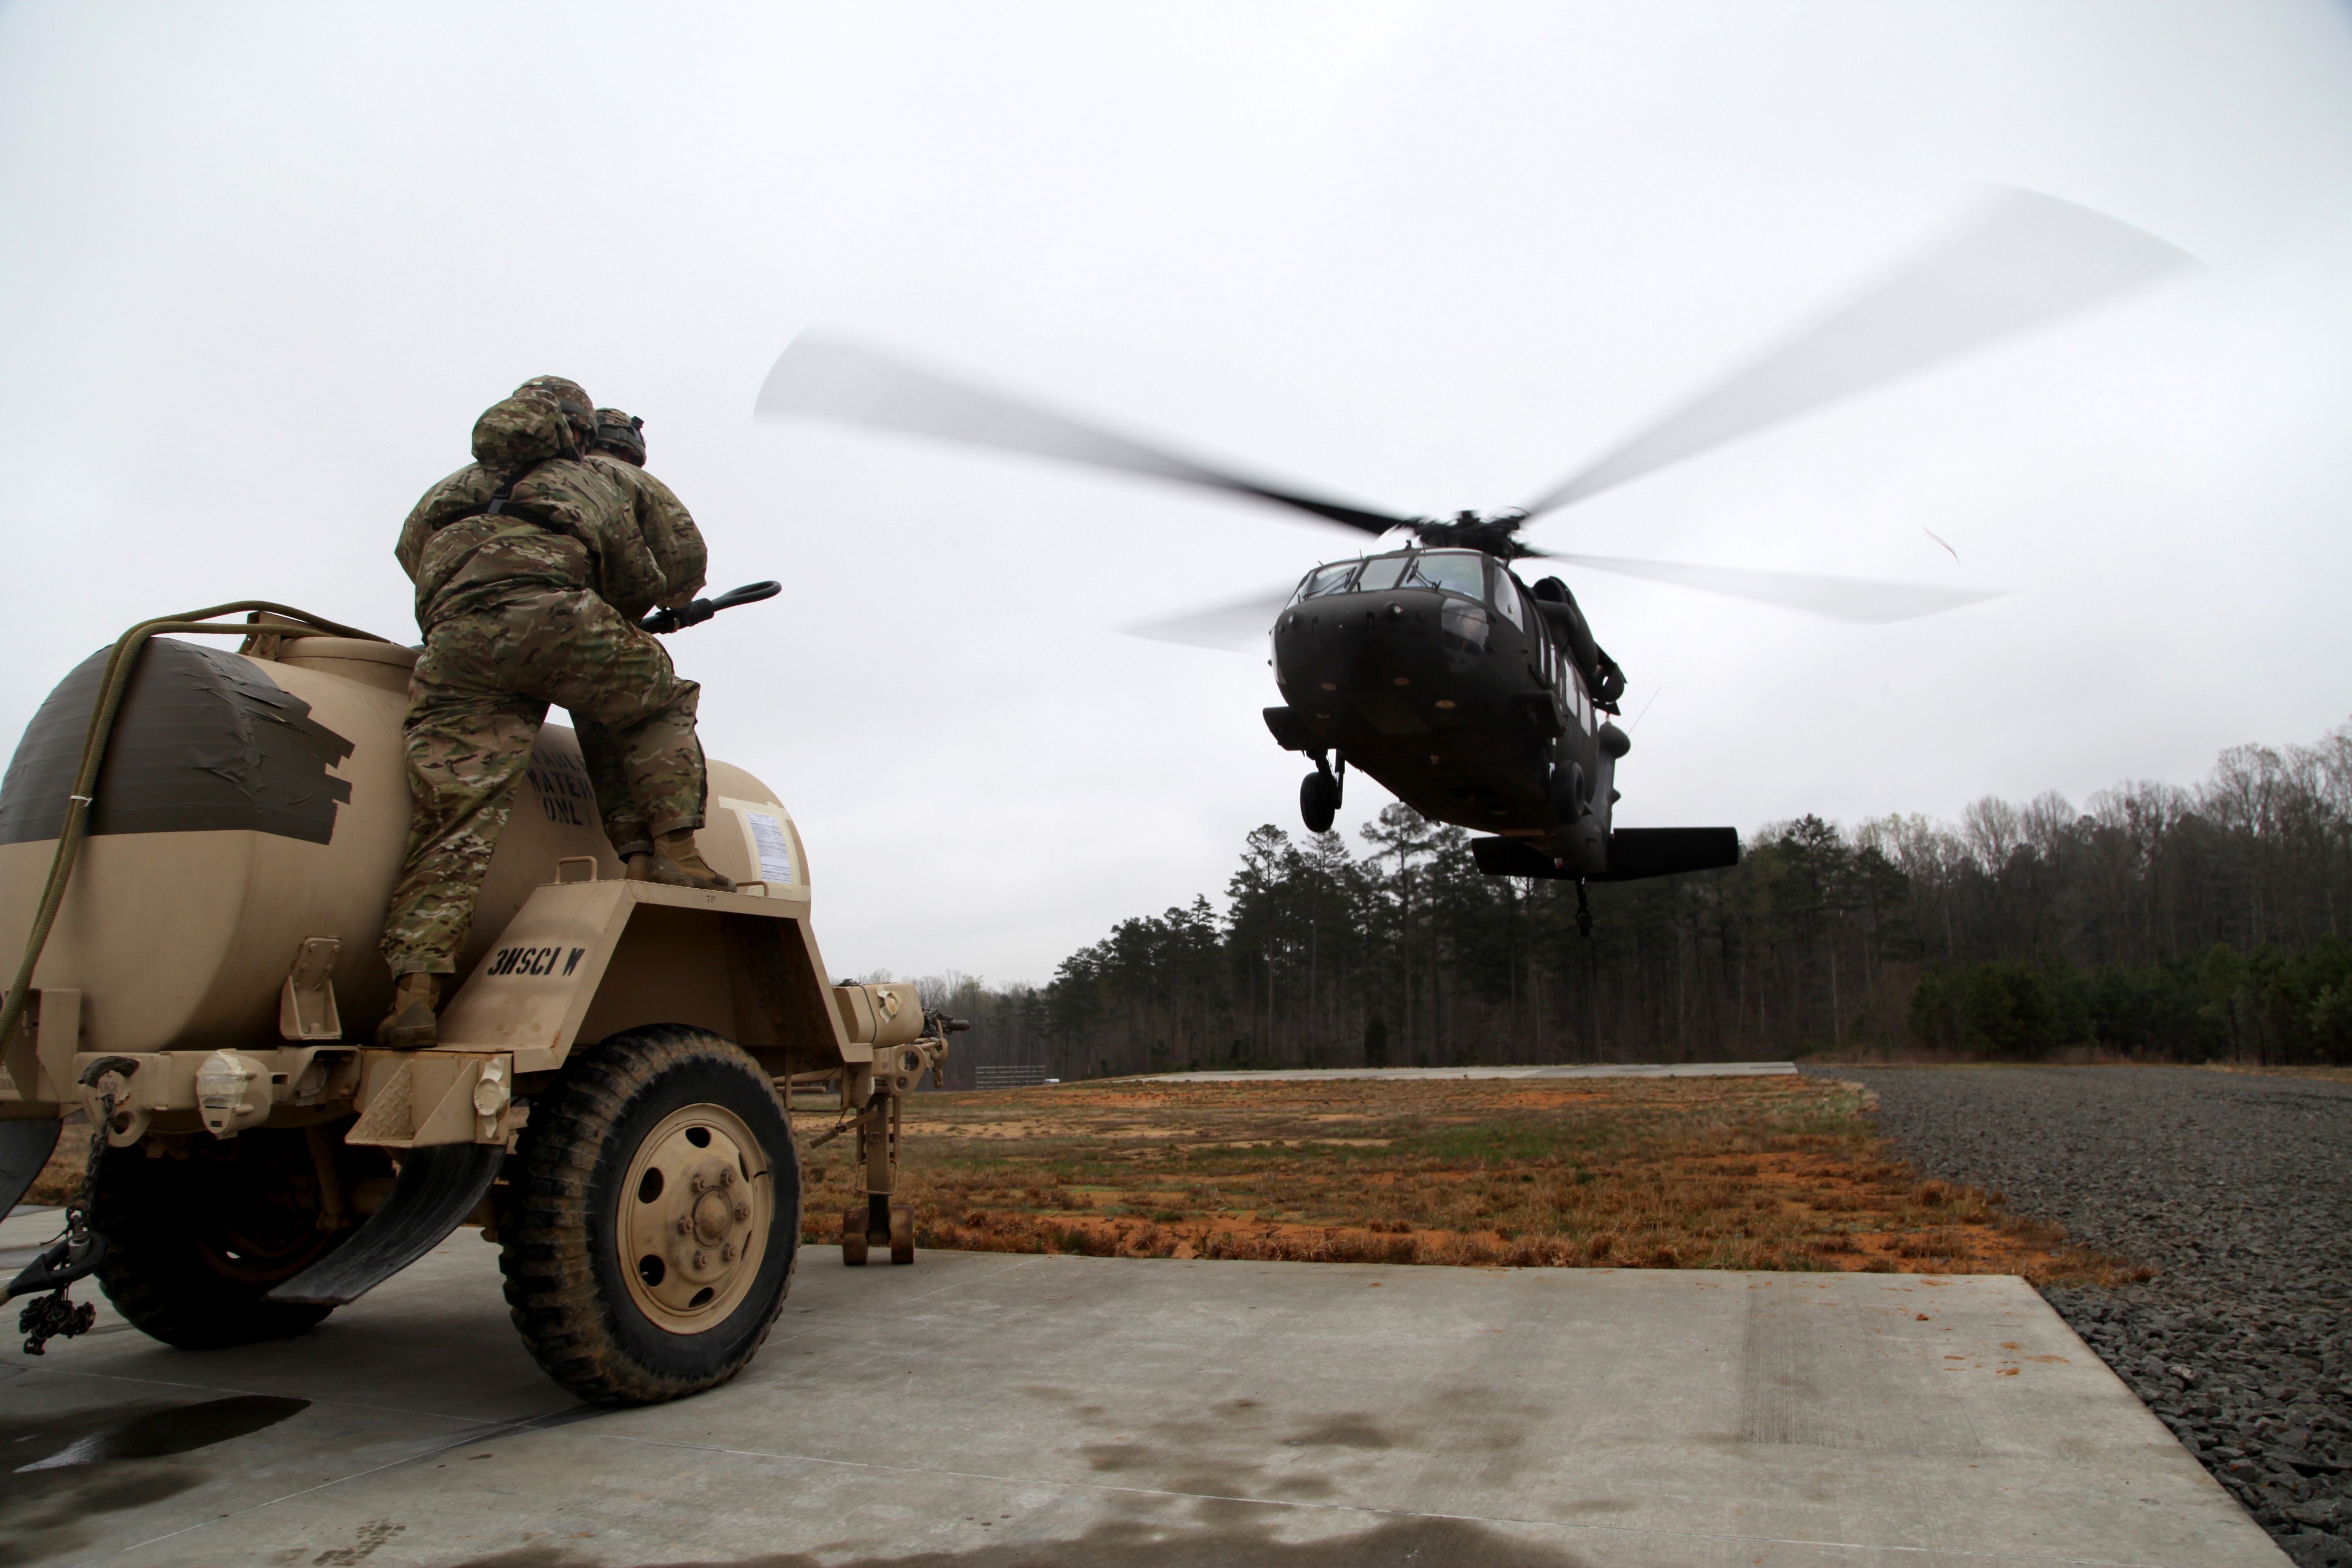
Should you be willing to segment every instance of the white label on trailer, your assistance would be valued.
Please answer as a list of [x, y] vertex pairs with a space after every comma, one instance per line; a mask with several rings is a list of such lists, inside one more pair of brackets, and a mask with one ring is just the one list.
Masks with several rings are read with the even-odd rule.
[[749, 826], [757, 854], [761, 879], [772, 884], [790, 885], [795, 880], [790, 837], [779, 818], [772, 813], [746, 810], [743, 815]]

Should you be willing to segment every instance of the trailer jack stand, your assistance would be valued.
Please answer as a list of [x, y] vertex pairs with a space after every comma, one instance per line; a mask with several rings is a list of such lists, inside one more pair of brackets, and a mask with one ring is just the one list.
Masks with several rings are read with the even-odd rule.
[[856, 1122], [859, 1163], [865, 1173], [866, 1192], [863, 1207], [854, 1204], [844, 1212], [842, 1237], [843, 1262], [853, 1267], [865, 1265], [870, 1247], [886, 1247], [892, 1264], [912, 1264], [915, 1252], [912, 1210], [896, 1200], [899, 1172], [898, 1151], [903, 1107], [899, 1095], [877, 1093], [867, 1101]]

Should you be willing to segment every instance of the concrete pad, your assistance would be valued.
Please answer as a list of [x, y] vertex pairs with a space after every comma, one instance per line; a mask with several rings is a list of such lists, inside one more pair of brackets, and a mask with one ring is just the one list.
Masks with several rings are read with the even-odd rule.
[[1796, 1075], [1798, 1070], [1791, 1062], [1729, 1062], [1722, 1063], [1631, 1064], [1559, 1064], [1520, 1066], [1204, 1071], [1132, 1076], [1122, 1079], [1086, 1081], [1218, 1082], [1364, 1079], [1425, 1080], [1631, 1078], [1734, 1078]]
[[[730, 1386], [666, 1406], [611, 1412], [576, 1407], [537, 1374], [505, 1318], [491, 1250], [468, 1232], [299, 1340], [199, 1355], [152, 1344], [101, 1307], [100, 1331], [37, 1358], [0, 1354], [0, 1563], [564, 1568], [650, 1563], [954, 1568], [1209, 1568], [1419, 1563], [1548, 1568], [2084, 1563], [2277, 1568], [2286, 1559], [2028, 1287], [2012, 1278], [1453, 1268], [930, 1253], [911, 1268], [841, 1268], [833, 1248], [810, 1247], [782, 1321], [752, 1366]], [[54, 1215], [0, 1224], [0, 1247], [27, 1246]]]

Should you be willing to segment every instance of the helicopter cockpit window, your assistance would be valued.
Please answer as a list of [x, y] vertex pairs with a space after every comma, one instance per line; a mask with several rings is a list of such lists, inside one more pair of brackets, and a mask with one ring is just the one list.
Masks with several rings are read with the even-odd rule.
[[1486, 557], [1480, 552], [1462, 551], [1426, 552], [1412, 557], [1412, 568], [1406, 585], [1427, 586], [1449, 591], [1484, 601], [1486, 596], [1485, 568]]
[[1492, 563], [1493, 584], [1492, 601], [1504, 618], [1515, 627], [1524, 630], [1523, 610], [1518, 584], [1500, 563]]
[[1297, 596], [1299, 602], [1343, 591], [1360, 563], [1349, 561], [1322, 568], [1310, 574], [1302, 584]]
[[1357, 592], [1374, 592], [1386, 590], [1396, 586], [1399, 572], [1412, 557], [1404, 555], [1373, 557], [1362, 563], [1362, 572], [1356, 587]]

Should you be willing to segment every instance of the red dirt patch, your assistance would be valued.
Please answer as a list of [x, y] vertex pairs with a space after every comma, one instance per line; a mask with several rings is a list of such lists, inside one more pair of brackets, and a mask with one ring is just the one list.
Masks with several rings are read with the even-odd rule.
[[[921, 1245], [977, 1250], [1555, 1267], [1657, 1267], [2021, 1274], [2032, 1279], [2144, 1278], [2147, 1272], [2065, 1246], [2057, 1229], [2011, 1215], [1999, 1195], [1925, 1180], [1892, 1158], [1866, 1121], [1867, 1096], [1853, 1084], [1776, 1079], [1584, 1080], [1572, 1089], [1539, 1080], [1328, 1080], [1059, 1088], [920, 1097], [909, 1105], [905, 1198], [914, 1205]], [[844, 1161], [811, 1160], [809, 1214], [836, 1215], [861, 1188]], [[810, 1241], [834, 1240], [829, 1216], [812, 1222]]]

